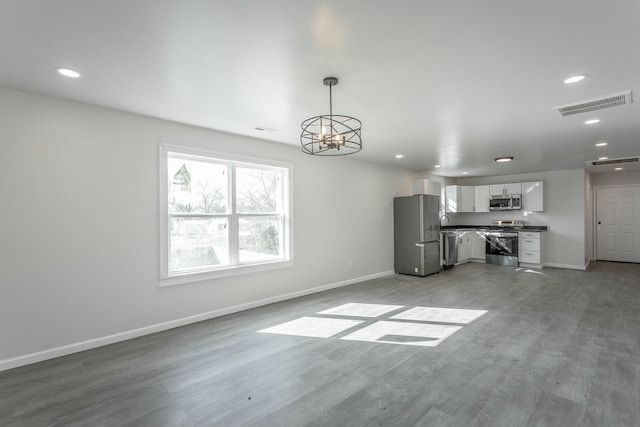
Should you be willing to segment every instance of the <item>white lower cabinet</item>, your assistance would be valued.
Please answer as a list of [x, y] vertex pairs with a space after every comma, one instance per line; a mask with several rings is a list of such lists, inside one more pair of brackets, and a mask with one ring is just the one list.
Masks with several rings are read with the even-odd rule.
[[466, 262], [470, 259], [471, 255], [471, 232], [467, 231], [460, 231], [457, 233], [458, 239], [458, 263]]
[[462, 263], [470, 261], [479, 262], [485, 262], [485, 240], [483, 232], [474, 230], [457, 231], [458, 249], [458, 263]]
[[520, 265], [537, 268], [542, 268], [543, 264], [543, 251], [542, 253], [544, 232], [519, 232], [518, 237], [519, 255], [518, 260]]
[[471, 231], [471, 259], [478, 262], [485, 262], [486, 256], [486, 240], [485, 233], [482, 231]]

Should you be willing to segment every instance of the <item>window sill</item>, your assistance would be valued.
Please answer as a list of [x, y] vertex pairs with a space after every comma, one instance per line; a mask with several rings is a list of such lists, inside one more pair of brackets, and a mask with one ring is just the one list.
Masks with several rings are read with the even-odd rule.
[[290, 267], [294, 265], [293, 260], [287, 260], [283, 261], [276, 261], [250, 265], [234, 266], [213, 271], [199, 272], [194, 272], [160, 278], [158, 286], [164, 287], [192, 283], [220, 278], [240, 275]]

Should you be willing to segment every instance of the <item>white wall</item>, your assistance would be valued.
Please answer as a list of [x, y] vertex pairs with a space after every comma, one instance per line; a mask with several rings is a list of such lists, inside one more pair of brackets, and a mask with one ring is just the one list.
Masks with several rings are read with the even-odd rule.
[[457, 181], [453, 178], [445, 177], [431, 174], [423, 172], [419, 172], [414, 175], [414, 179], [426, 179], [431, 181], [438, 182], [443, 189], [447, 185], [453, 185]]
[[626, 172], [604, 173], [596, 173], [590, 174], [591, 182], [594, 187], [599, 186], [633, 185], [640, 184], [640, 171], [635, 171], [633, 172]]
[[[329, 158], [312, 157], [301, 153], [299, 147], [243, 137], [73, 102], [0, 88], [0, 195], [2, 202], [0, 217], [0, 370], [80, 349], [75, 343], [99, 339], [84, 346], [89, 347], [103, 343], [102, 337], [289, 294], [309, 292], [315, 288], [387, 273], [393, 269], [393, 196], [410, 194], [412, 174], [402, 170], [359, 161], [356, 156]], [[158, 206], [158, 143], [165, 142], [293, 163], [294, 261], [295, 267], [159, 289]]]
[[449, 214], [452, 224], [463, 225], [489, 225], [493, 219], [504, 219], [525, 220], [526, 225], [546, 225], [548, 229], [545, 241], [545, 263], [550, 266], [583, 269], [585, 265], [586, 244], [585, 239], [585, 173], [583, 168], [573, 170], [473, 178], [457, 179], [457, 185], [477, 185], [518, 182], [544, 181], [544, 212], [507, 211], [503, 212]]

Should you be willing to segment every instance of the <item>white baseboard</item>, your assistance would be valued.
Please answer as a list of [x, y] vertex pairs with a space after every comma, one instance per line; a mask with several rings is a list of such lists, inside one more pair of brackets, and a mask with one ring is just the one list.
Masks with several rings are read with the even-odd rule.
[[394, 270], [390, 270], [343, 281], [281, 295], [271, 297], [251, 302], [178, 319], [93, 339], [20, 356], [0, 361], [0, 372], [6, 370], [71, 354], [158, 332], [242, 311], [278, 302], [324, 291], [394, 274]]
[[545, 263], [544, 266], [549, 267], [553, 267], [569, 269], [584, 270], [587, 268], [588, 264], [584, 265], [572, 265], [568, 264], [550, 263]]

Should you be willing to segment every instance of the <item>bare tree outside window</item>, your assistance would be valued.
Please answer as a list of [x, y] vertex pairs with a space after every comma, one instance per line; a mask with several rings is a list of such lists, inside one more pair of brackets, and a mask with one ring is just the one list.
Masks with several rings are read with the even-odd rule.
[[215, 164], [193, 161], [186, 161], [178, 159], [169, 159], [169, 172], [173, 179], [169, 186], [169, 207], [171, 212], [192, 213], [227, 213], [227, 177], [228, 173], [226, 165]]
[[169, 271], [177, 274], [191, 270], [210, 270], [229, 265], [262, 263], [281, 260], [288, 255], [285, 244], [285, 186], [288, 181], [288, 168], [246, 163], [194, 156], [176, 154], [167, 156], [169, 248]]
[[196, 185], [197, 191], [202, 199], [202, 209], [207, 213], [226, 213], [225, 196], [220, 188], [213, 188], [210, 182], [205, 182], [199, 181]]
[[239, 213], [273, 213], [277, 211], [277, 201], [279, 198], [280, 174], [275, 171], [261, 169], [239, 168], [236, 169], [237, 183], [237, 209]]
[[[228, 167], [223, 164], [168, 158], [169, 176], [173, 178], [169, 186], [169, 212], [175, 214], [223, 214], [227, 212]], [[172, 269], [177, 270], [220, 265], [228, 262], [228, 226], [226, 218], [185, 216], [172, 218], [170, 224]]]
[[[268, 169], [237, 167], [236, 171], [237, 187], [236, 191], [238, 212], [244, 214], [254, 214], [277, 213], [279, 209], [278, 203], [281, 199], [282, 176], [279, 171]], [[240, 237], [241, 261], [250, 260], [257, 258], [268, 258], [272, 256], [281, 256], [281, 237], [282, 221], [280, 216], [255, 216], [243, 215], [239, 223]]]

